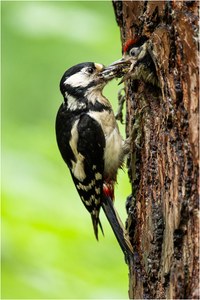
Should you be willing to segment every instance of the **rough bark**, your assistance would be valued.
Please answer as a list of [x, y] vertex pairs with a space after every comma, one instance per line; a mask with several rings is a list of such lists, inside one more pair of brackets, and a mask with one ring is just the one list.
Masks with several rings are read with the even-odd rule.
[[197, 57], [198, 45], [197, 41], [198, 29], [198, 1], [113, 1], [116, 18], [121, 34], [122, 45], [136, 34], [141, 35], [146, 35], [151, 41], [156, 70], [162, 88], [154, 88], [145, 82], [129, 80], [125, 82], [126, 102], [126, 128], [127, 136], [131, 135], [132, 140], [130, 156], [128, 160], [129, 175], [132, 186], [132, 194], [127, 200], [127, 209], [128, 213], [127, 228], [134, 251], [134, 262], [129, 264], [129, 297], [136, 299], [152, 299], [163, 298], [168, 299], [199, 298], [199, 231], [198, 176], [198, 82], [198, 62]]

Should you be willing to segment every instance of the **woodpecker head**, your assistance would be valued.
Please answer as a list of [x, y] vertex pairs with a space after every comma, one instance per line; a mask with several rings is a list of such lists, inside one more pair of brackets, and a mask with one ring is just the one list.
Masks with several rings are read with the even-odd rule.
[[76, 65], [72, 67], [66, 71], [61, 79], [60, 84], [60, 90], [64, 97], [69, 94], [73, 96], [84, 96], [85, 91], [91, 90], [98, 90], [96, 89], [102, 90], [106, 83], [111, 79], [108, 73], [107, 78], [102, 77], [101, 73], [104, 69], [104, 66], [101, 64], [90, 62], [84, 62], [86, 63], [81, 63]]
[[137, 35], [134, 39], [128, 40], [125, 44], [123, 48], [123, 54], [122, 58], [114, 62], [110, 65], [104, 70], [105, 78], [108, 71], [108, 76], [110, 76], [112, 71], [114, 77], [120, 77], [124, 76], [121, 82], [129, 78], [136, 79], [141, 79], [148, 82], [155, 84], [156, 79], [155, 68], [152, 58], [149, 52], [148, 45], [148, 37], [144, 36], [139, 37]]
[[113, 78], [112, 74], [108, 71], [106, 77], [102, 76], [102, 73], [105, 67], [101, 64], [90, 62], [86, 62], [75, 65], [66, 71], [61, 79], [60, 84], [60, 90], [64, 98], [64, 101], [70, 111], [74, 111], [87, 108], [90, 104], [94, 105], [98, 97], [102, 96], [102, 91], [107, 82]]
[[132, 63], [134, 62], [132, 61], [138, 62], [138, 61], [143, 59], [147, 54], [147, 44], [148, 38], [145, 36], [143, 36], [139, 37], [141, 38], [137, 37], [134, 39], [128, 40], [125, 44], [123, 48], [123, 56], [122, 61], [129, 61]]

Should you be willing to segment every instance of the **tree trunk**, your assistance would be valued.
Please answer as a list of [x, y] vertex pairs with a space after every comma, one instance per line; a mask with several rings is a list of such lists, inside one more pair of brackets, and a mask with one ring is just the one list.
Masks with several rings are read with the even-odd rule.
[[130, 80], [125, 81], [126, 103], [126, 132], [132, 139], [130, 156], [128, 160], [129, 177], [132, 184], [132, 194], [127, 200], [127, 209], [128, 213], [127, 228], [134, 251], [134, 263], [129, 264], [129, 295], [131, 299], [155, 299], [159, 298], [172, 299], [194, 298], [199, 299], [199, 231], [198, 176], [198, 62], [197, 58], [198, 18], [198, 1], [177, 1], [113, 1], [117, 22], [120, 28], [122, 45], [136, 34], [145, 35], [151, 40], [155, 66], [161, 88], [154, 88], [145, 82]]

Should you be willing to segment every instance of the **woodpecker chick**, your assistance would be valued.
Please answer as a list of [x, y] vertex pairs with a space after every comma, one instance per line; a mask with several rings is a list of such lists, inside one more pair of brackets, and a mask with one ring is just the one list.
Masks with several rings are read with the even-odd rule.
[[[100, 209], [102, 206], [119, 242], [124, 244], [124, 233], [113, 206], [111, 199], [113, 197], [114, 185], [116, 181], [117, 171], [122, 165], [124, 157], [124, 143], [119, 131], [111, 105], [108, 100], [102, 95], [102, 91], [105, 85], [113, 78], [112, 74], [107, 74], [106, 79], [102, 74], [104, 67], [103, 65], [91, 62], [87, 62], [73, 66], [65, 72], [60, 82], [60, 90], [63, 96], [64, 100], [58, 111], [56, 119], [56, 132], [57, 142], [61, 155], [68, 167], [79, 195], [84, 205], [91, 215], [95, 235], [98, 240], [98, 225], [103, 230], [99, 218]], [[128, 246], [119, 244], [123, 248]]]
[[136, 36], [134, 39], [128, 40], [125, 44], [123, 48], [123, 57], [119, 60], [114, 62], [109, 66], [107, 68], [104, 73], [104, 77], [112, 71], [114, 77], [120, 77], [124, 76], [121, 82], [122, 82], [128, 79], [139, 80], [146, 82], [159, 86], [158, 78], [157, 77], [155, 65], [152, 56], [149, 45], [149, 39], [145, 36], [140, 37]]

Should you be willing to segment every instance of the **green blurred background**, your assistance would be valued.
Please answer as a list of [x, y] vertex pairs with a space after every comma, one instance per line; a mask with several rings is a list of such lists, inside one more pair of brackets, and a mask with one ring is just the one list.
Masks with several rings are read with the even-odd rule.
[[[127, 298], [128, 282], [128, 271], [122, 253], [102, 212], [101, 217], [106, 237], [100, 236], [100, 242], [95, 241], [90, 215], [84, 208], [74, 187], [67, 168], [61, 158], [56, 145], [54, 128], [55, 116], [62, 99], [59, 89], [59, 81], [65, 70], [75, 64], [86, 61], [94, 61], [107, 65], [121, 56], [120, 37], [111, 2], [106, 1], [96, 2], [76, 1], [54, 2], [49, 1], [37, 2], [1, 2], [2, 15], [2, 193], [3, 197], [2, 204], [2, 299], [106, 299], [114, 299]], [[130, 189], [126, 173], [120, 170], [116, 192], [116, 205], [124, 221], [126, 217], [124, 203]], [[104, 93], [111, 101], [116, 111], [118, 86], [116, 81], [109, 84]], [[125, 127], [121, 126], [122, 133]]]

